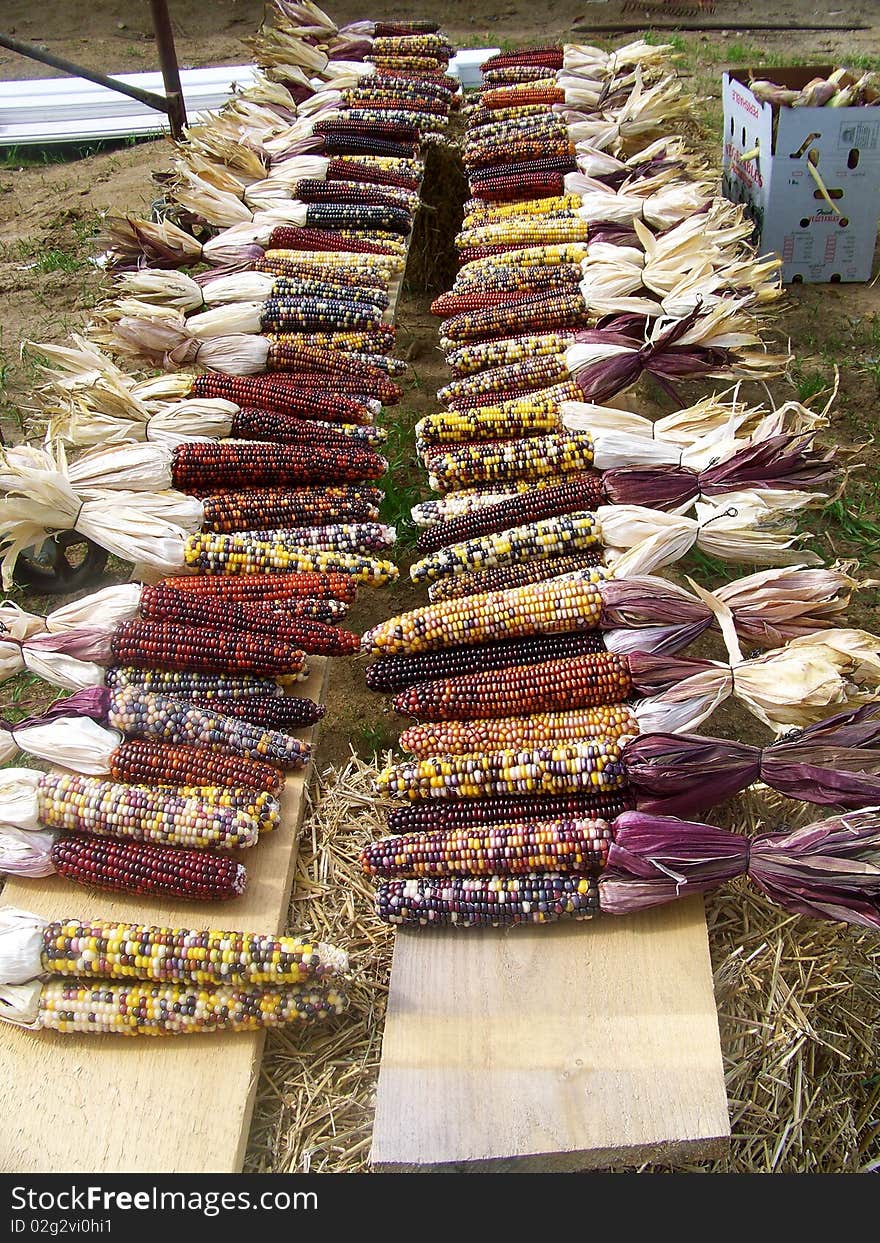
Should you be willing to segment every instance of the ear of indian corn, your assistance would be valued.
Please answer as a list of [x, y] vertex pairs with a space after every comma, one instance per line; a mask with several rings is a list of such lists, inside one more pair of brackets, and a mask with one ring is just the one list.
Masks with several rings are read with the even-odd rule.
[[621, 743], [609, 740], [596, 740], [584, 743], [540, 747], [532, 749], [434, 757], [406, 762], [383, 769], [376, 778], [376, 787], [380, 795], [414, 801], [424, 799], [464, 799], [538, 793], [552, 796], [583, 792], [609, 792], [626, 789], [627, 781]]
[[453, 647], [418, 654], [382, 656], [366, 669], [366, 683], [372, 690], [397, 691], [419, 682], [522, 665], [533, 665], [551, 659], [576, 656], [605, 650], [603, 634], [594, 630], [555, 635], [541, 635], [528, 638], [503, 640], [471, 646]]
[[348, 1003], [346, 994], [335, 984], [306, 983], [274, 989], [259, 989], [222, 985], [211, 988], [180, 984], [127, 983], [108, 981], [93, 985], [52, 979], [41, 987], [35, 1026], [71, 1034], [111, 1034], [133, 1036], [183, 1035], [211, 1031], [253, 1031], [265, 1028], [307, 1024], [344, 1013]]
[[569, 874], [541, 872], [522, 876], [454, 877], [388, 880], [377, 887], [375, 902], [378, 916], [385, 922], [401, 925], [426, 926], [506, 926], [527, 923], [547, 924], [563, 916], [574, 918], [591, 918], [599, 911], [599, 890], [595, 878]]
[[37, 791], [37, 808], [40, 822], [48, 828], [164, 845], [203, 849], [233, 850], [255, 845], [259, 832], [257, 818], [238, 807], [210, 802], [205, 798], [124, 785], [70, 773], [46, 773], [40, 779]]
[[422, 721], [464, 720], [591, 708], [622, 703], [632, 693], [633, 683], [626, 657], [608, 651], [548, 661], [533, 665], [470, 674], [414, 684], [398, 694], [393, 701], [396, 711]]
[[297, 984], [343, 974], [347, 968], [347, 954], [331, 945], [306, 938], [234, 931], [196, 930], [91, 920], [66, 919], [47, 923], [42, 935], [41, 967], [47, 974], [82, 978], [133, 979], [194, 983], [257, 986]]
[[235, 717], [223, 717], [220, 713], [165, 696], [146, 693], [128, 687], [111, 692], [107, 715], [108, 723], [129, 738], [149, 738], [176, 745], [202, 746], [231, 755], [264, 761], [288, 768], [303, 767], [311, 756], [309, 745], [283, 732], [267, 730]]
[[143, 667], [209, 673], [243, 672], [263, 676], [289, 676], [298, 672], [306, 661], [305, 653], [290, 643], [245, 631], [221, 630], [169, 622], [132, 620], [120, 623], [112, 636], [111, 649], [114, 660], [119, 664]]
[[422, 652], [460, 644], [475, 644], [494, 640], [577, 631], [597, 628], [601, 619], [602, 603], [600, 584], [608, 575], [597, 567], [589, 572], [589, 578], [535, 584], [508, 591], [490, 592], [478, 596], [426, 605], [391, 619], [373, 628], [363, 636], [362, 645], [365, 651], [385, 654]]
[[385, 878], [452, 877], [462, 875], [505, 875], [550, 871], [584, 873], [597, 873], [605, 866], [613, 833], [611, 825], [602, 820], [538, 820], [525, 823], [510, 823], [478, 828], [447, 829], [385, 838], [367, 845], [360, 854], [361, 864], [366, 875]]
[[154, 785], [215, 785], [233, 788], [244, 788], [276, 794], [284, 787], [284, 774], [280, 769], [264, 761], [210, 751], [198, 746], [170, 744], [149, 739], [141, 740], [135, 739], [123, 742], [111, 755], [108, 767], [110, 776], [116, 781]]
[[244, 866], [228, 856], [205, 851], [69, 834], [62, 834], [51, 848], [51, 860], [56, 872], [72, 882], [101, 890], [209, 901], [229, 900], [244, 892], [247, 876]]
[[282, 540], [257, 541], [244, 532], [222, 535], [201, 534], [188, 537], [184, 545], [184, 563], [201, 573], [233, 575], [250, 575], [289, 570], [297, 572], [310, 571], [347, 573], [355, 582], [379, 586], [396, 581], [399, 572], [394, 562], [353, 553], [313, 550], [289, 545]]
[[597, 707], [542, 712], [529, 715], [447, 721], [413, 726], [403, 732], [398, 743], [402, 750], [420, 758], [443, 754], [474, 754], [487, 751], [522, 749], [555, 743], [581, 742], [591, 738], [615, 739], [639, 733], [638, 722], [630, 710], [622, 705], [604, 704]]
[[279, 601], [302, 599], [333, 599], [351, 604], [356, 598], [357, 586], [347, 575], [339, 574], [301, 573], [303, 574], [263, 575], [258, 578], [219, 580], [210, 576], [188, 575], [165, 577], [159, 586], [176, 591], [187, 591], [199, 594], [217, 595], [229, 601], [250, 602], [266, 600]]
[[433, 581], [446, 576], [505, 565], [548, 559], [601, 546], [601, 525], [594, 511], [580, 511], [551, 517], [478, 536], [430, 552], [411, 566], [410, 575], [413, 582]]
[[601, 554], [597, 551], [587, 551], [580, 553], [462, 573], [433, 582], [428, 590], [431, 603], [483, 594], [489, 592], [512, 590], [532, 584], [542, 583], [562, 575], [582, 571], [601, 565]]
[[399, 834], [468, 828], [478, 828], [497, 824], [530, 822], [534, 820], [568, 819], [613, 821], [622, 811], [630, 809], [629, 799], [618, 793], [597, 793], [584, 791], [556, 797], [538, 794], [527, 794], [480, 798], [476, 800], [414, 802], [391, 810], [387, 817], [389, 833]]

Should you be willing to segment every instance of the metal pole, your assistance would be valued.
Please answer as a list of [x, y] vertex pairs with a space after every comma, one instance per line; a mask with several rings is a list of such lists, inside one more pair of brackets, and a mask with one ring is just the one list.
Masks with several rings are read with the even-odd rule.
[[75, 77], [82, 77], [99, 85], [135, 99], [153, 109], [170, 115], [171, 100], [165, 97], [107, 76], [97, 71], [88, 69], [46, 51], [35, 45], [17, 40], [0, 32], [0, 46], [60, 70]]
[[172, 27], [166, 0], [151, 0], [153, 23], [167, 101], [167, 111], [169, 118], [172, 136], [176, 140], [181, 140], [187, 121], [185, 103], [180, 78]]

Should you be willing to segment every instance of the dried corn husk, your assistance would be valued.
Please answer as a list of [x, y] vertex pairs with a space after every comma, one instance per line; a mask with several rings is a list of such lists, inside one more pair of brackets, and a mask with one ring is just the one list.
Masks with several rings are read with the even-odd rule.
[[799, 551], [793, 547], [799, 538], [793, 506], [811, 504], [811, 494], [776, 493], [774, 497], [775, 504], [768, 504], [750, 491], [726, 495], [722, 506], [699, 501], [695, 507], [695, 517], [664, 513], [637, 506], [624, 505], [600, 507], [598, 514], [606, 547], [605, 559], [617, 576], [643, 575], [679, 560], [694, 546], [709, 556], [749, 565], [821, 565], [821, 559], [814, 553]]

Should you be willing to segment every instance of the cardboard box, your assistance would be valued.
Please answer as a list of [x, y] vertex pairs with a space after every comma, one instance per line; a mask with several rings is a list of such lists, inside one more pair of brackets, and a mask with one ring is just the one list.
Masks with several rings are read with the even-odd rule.
[[[777, 252], [783, 259], [782, 282], [810, 282], [865, 281], [870, 278], [880, 210], [880, 107], [806, 107], [774, 109], [756, 99], [748, 85], [749, 79], [762, 77], [761, 70], [724, 73], [723, 84], [724, 123], [722, 177], [722, 193], [733, 202], [744, 203], [756, 227], [756, 237], [761, 253]], [[833, 66], [813, 66], [763, 72], [777, 84], [799, 90], [815, 77], [827, 77]], [[835, 207], [831, 208], [809, 170], [808, 161], [814, 165]]]

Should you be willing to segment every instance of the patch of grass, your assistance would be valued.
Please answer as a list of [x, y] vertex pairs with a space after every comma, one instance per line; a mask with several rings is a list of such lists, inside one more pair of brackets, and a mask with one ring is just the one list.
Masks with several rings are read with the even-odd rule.
[[863, 54], [856, 54], [843, 57], [842, 62], [846, 67], [851, 68], [865, 70], [880, 70], [880, 56]]
[[806, 370], [795, 367], [792, 372], [792, 378], [795, 388], [798, 401], [805, 405], [809, 406], [811, 399], [818, 394], [827, 391], [831, 386], [832, 380], [825, 372], [816, 370]]
[[56, 248], [51, 248], [41, 254], [34, 264], [35, 269], [43, 274], [57, 271], [70, 272], [78, 271], [85, 266], [85, 262], [70, 252]]
[[[694, 548], [689, 552], [687, 563], [684, 568], [689, 576], [702, 586], [708, 588], [717, 587], [731, 578], [731, 567], [722, 560], [703, 553], [700, 549]], [[745, 574], [749, 571], [743, 569], [741, 574]]]
[[412, 507], [421, 499], [422, 487], [417, 461], [413, 426], [409, 421], [403, 422], [398, 415], [398, 421], [388, 426], [388, 439], [381, 450], [389, 463], [389, 468], [382, 481], [384, 496], [380, 509], [380, 520], [396, 527], [398, 538], [398, 547], [405, 549], [413, 545], [417, 537], [418, 531], [410, 516]]
[[854, 498], [850, 496], [847, 501], [839, 499], [832, 502], [820, 513], [825, 535], [834, 548], [834, 534], [839, 533], [851, 548], [846, 551], [851, 553], [857, 550], [861, 559], [875, 557], [880, 550], [880, 525], [875, 516], [875, 505], [868, 497]]
[[352, 745], [359, 756], [364, 759], [371, 760], [381, 753], [394, 748], [397, 741], [397, 730], [388, 722], [380, 721], [373, 724], [362, 725], [352, 739]]

